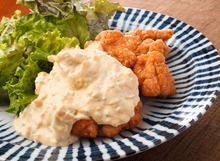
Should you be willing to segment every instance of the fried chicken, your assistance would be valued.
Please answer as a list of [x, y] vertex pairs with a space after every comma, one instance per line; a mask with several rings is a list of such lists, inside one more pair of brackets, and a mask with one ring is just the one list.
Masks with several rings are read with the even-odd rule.
[[[130, 42], [130, 41], [126, 41], [125, 40], [124, 34], [119, 31], [115, 30], [105, 30], [98, 34], [96, 38], [95, 37], [95, 41], [100, 41], [102, 45], [104, 52], [105, 50], [108, 54], [117, 59], [125, 66], [129, 68], [132, 68], [135, 64], [137, 59], [135, 54], [132, 50], [128, 49], [131, 48], [132, 48], [132, 45], [128, 45], [125, 44]], [[93, 43], [91, 42], [87, 43], [86, 45], [87, 47], [89, 43]], [[130, 47], [128, 48], [127, 48], [127, 46], [128, 46]], [[135, 41], [131, 41], [131, 42], [133, 42]]]
[[139, 37], [143, 41], [147, 39], [154, 39], [152, 40], [163, 39], [161, 40], [166, 41], [168, 40], [173, 36], [174, 32], [173, 30], [169, 29], [160, 30], [158, 29], [154, 29], [146, 30], [138, 29], [135, 31], [131, 31], [126, 33], [126, 34], [131, 35], [135, 35]]
[[93, 119], [89, 119], [87, 120], [81, 119], [83, 120], [80, 120], [74, 123], [74, 125], [72, 127], [71, 134], [72, 134], [79, 137], [86, 137], [95, 138], [97, 136], [98, 132], [98, 127], [96, 123]]
[[171, 50], [171, 48], [167, 46], [167, 45], [162, 39], [158, 39], [154, 41], [153, 39], [147, 39], [143, 41], [138, 47], [136, 51], [136, 55], [139, 56], [137, 55], [147, 54], [148, 52], [157, 51], [161, 53], [166, 57], [167, 57]]
[[[122, 32], [115, 30], [109, 30], [103, 31], [96, 36], [95, 40], [100, 42], [104, 51], [106, 51], [110, 55], [115, 58], [125, 66], [132, 69], [135, 74], [138, 78], [140, 90], [144, 96], [156, 97], [158, 96], [162, 97], [173, 96], [176, 91], [175, 86], [175, 82], [171, 74], [170, 74], [168, 66], [165, 63], [165, 59], [172, 49], [164, 42], [171, 38], [173, 34], [173, 30], [168, 29], [166, 30], [144, 30], [138, 29], [138, 30], [130, 32], [123, 34]], [[141, 109], [142, 105], [141, 100], [135, 108], [135, 113], [133, 117], [126, 123], [120, 125], [116, 127], [109, 125], [98, 125], [92, 118], [88, 120], [80, 120], [75, 123], [72, 127], [71, 133], [79, 137], [87, 137], [94, 138], [98, 136], [108, 137], [112, 137], [124, 130], [134, 128], [141, 122], [142, 118]], [[85, 47], [89, 46], [94, 41], [88, 41], [85, 45]]]
[[137, 57], [138, 55], [147, 54], [150, 48], [150, 47], [154, 41], [153, 39], [145, 39], [147, 40], [143, 40], [141, 44], [137, 47], [136, 52]]
[[155, 97], [159, 96], [163, 97], [172, 96], [175, 94], [175, 82], [169, 71], [168, 67], [165, 63], [165, 58], [163, 54], [161, 52], [157, 51], [150, 51], [152, 52], [148, 52], [148, 54], [141, 55], [137, 57], [137, 61], [133, 69], [133, 71], [139, 79], [139, 83], [141, 91], [144, 96], [148, 96]]
[[105, 137], [111, 137], [115, 136], [120, 132], [126, 129], [130, 129], [134, 128], [141, 122], [142, 118], [141, 109], [142, 105], [141, 101], [140, 101], [134, 110], [135, 114], [134, 115], [127, 123], [120, 125], [116, 127], [109, 125], [98, 125], [92, 118], [87, 120], [80, 120], [75, 123], [72, 127], [71, 134], [75, 135], [79, 137], [87, 137], [94, 138], [98, 136]]
[[[175, 93], [175, 82], [166, 64], [165, 63], [165, 59], [168, 55], [172, 49], [164, 42], [171, 38], [173, 34], [173, 30], [169, 29], [163, 30], [154, 29], [150, 30], [145, 30], [139, 29], [135, 31], [128, 32], [124, 34], [119, 31], [115, 30], [109, 30], [103, 31], [95, 37], [95, 41], [100, 41], [104, 51], [105, 51], [110, 55], [114, 57], [119, 61], [125, 66], [132, 69], [138, 78], [141, 92], [145, 96], [157, 97], [158, 96], [162, 97], [173, 96]], [[93, 42], [91, 41], [86, 44], [87, 46]]]
[[123, 46], [114, 46], [108, 45], [110, 46], [103, 46], [104, 50], [110, 55], [115, 58], [125, 66], [129, 68], [133, 68], [133, 67], [135, 64], [137, 60], [137, 58], [134, 52], [133, 52], [127, 48]]

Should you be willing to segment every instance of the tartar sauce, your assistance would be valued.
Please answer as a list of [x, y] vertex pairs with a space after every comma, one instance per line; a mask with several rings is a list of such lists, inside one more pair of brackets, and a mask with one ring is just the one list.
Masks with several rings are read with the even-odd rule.
[[22, 136], [30, 140], [51, 146], [65, 146], [73, 143], [79, 139], [71, 134], [72, 124], [81, 119], [89, 119], [91, 118], [99, 124], [106, 124], [114, 126], [117, 126], [124, 123], [127, 123], [134, 114], [134, 107], [138, 104], [139, 100], [138, 79], [133, 73], [131, 69], [124, 67], [120, 62], [103, 51], [99, 44], [94, 44], [85, 49], [75, 48], [66, 48], [59, 52], [58, 55], [49, 56], [48, 60], [54, 63], [53, 69], [50, 73], [40, 72], [35, 81], [36, 89], [35, 93], [39, 96], [16, 118], [13, 123], [15, 130]]

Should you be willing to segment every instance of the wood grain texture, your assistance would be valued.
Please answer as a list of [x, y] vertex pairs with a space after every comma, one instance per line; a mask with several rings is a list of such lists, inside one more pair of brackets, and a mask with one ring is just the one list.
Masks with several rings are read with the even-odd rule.
[[[120, 159], [120, 161], [189, 161], [220, 161], [220, 94], [216, 100], [206, 114], [199, 119], [196, 123], [181, 134], [170, 140], [154, 148], [129, 157], [128, 158]], [[220, 50], [220, 0], [190, 0], [192, 1], [186, 0], [113, 0], [116, 2], [120, 2], [124, 6], [140, 8], [153, 11], [162, 13], [178, 19], [185, 22], [190, 25], [194, 27], [204, 34], [214, 45], [219, 52]], [[19, 5], [15, 5], [15, 0], [0, 0], [0, 18], [3, 16], [11, 16], [15, 9], [20, 9], [24, 11], [24, 14], [28, 13], [28, 10], [24, 7]]]

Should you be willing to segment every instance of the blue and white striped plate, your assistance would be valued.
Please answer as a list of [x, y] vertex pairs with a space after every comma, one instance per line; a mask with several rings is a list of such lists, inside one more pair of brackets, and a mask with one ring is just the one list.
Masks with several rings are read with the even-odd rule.
[[174, 137], [186, 129], [194, 123], [209, 109], [216, 97], [220, 89], [220, 58], [217, 51], [209, 40], [201, 33], [194, 28], [174, 18], [162, 14], [144, 10], [131, 8], [126, 8], [126, 13], [116, 13], [109, 23], [110, 28], [120, 30], [124, 32], [138, 28], [148, 29], [152, 28], [165, 29], [171, 28], [175, 31], [174, 36], [166, 43], [172, 47], [172, 51], [166, 61], [176, 82], [177, 93], [174, 97], [167, 99], [160, 99], [156, 98], [152, 99], [142, 97], [143, 104], [143, 108], [142, 112], [144, 117], [142, 122], [137, 128], [123, 132], [113, 138], [85, 139], [81, 140], [74, 144], [66, 147], [52, 147], [41, 145], [25, 139], [17, 134], [12, 126], [13, 116], [4, 112], [4, 108], [0, 106], [0, 160], [78, 160], [107, 160], [121, 158], [149, 149], [166, 141]]

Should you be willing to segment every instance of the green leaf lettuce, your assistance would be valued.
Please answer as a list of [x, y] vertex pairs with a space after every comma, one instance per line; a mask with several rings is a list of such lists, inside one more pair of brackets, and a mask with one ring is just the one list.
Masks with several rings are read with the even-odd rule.
[[18, 114], [32, 101], [36, 98], [35, 92], [35, 84], [34, 82], [39, 72], [44, 71], [49, 73], [53, 64], [46, 59], [50, 55], [55, 55], [61, 51], [64, 47], [74, 47], [78, 45], [83, 48], [86, 41], [93, 39], [100, 32], [108, 28], [108, 21], [115, 12], [116, 11], [124, 11], [120, 4], [111, 2], [107, 0], [94, 0], [89, 3], [83, 3], [79, 0], [19, 0], [16, 2], [25, 5], [31, 10], [30, 14], [21, 17], [21, 11], [15, 11], [14, 15], [10, 18], [4, 17], [0, 23], [0, 93], [7, 93], [10, 101], [10, 107], [5, 111]]

